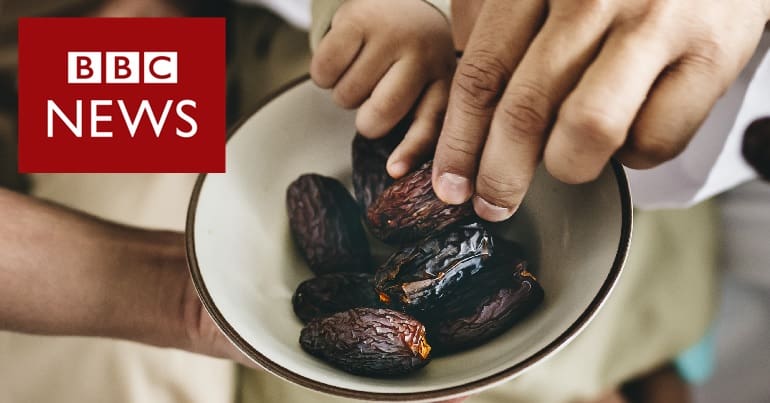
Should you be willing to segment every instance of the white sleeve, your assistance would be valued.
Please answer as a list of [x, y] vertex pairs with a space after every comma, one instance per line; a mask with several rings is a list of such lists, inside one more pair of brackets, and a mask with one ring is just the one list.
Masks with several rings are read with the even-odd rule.
[[311, 22], [311, 8], [310, 4], [311, 0], [234, 0], [239, 4], [260, 6], [270, 10], [284, 19], [292, 25], [303, 30], [309, 30]]
[[764, 116], [770, 116], [770, 32], [766, 31], [755, 53], [737, 80], [716, 105], [685, 151], [676, 158], [650, 170], [637, 170], [627, 169], [635, 206], [642, 208], [678, 208], [690, 206], [756, 177], [753, 169], [746, 164], [741, 153], [743, 135], [745, 130], [752, 121]]

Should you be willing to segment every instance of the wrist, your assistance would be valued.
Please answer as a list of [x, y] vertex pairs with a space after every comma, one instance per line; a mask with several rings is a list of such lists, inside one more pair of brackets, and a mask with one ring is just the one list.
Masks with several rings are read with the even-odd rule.
[[[190, 297], [197, 298], [197, 295], [189, 296], [190, 281], [186, 261], [183, 234], [157, 231], [137, 231], [135, 244], [130, 247], [134, 267], [129, 269], [135, 272], [136, 277], [126, 278], [126, 285], [136, 289], [128, 300], [118, 299], [125, 302], [116, 307], [116, 311], [113, 337], [126, 339], [162, 347], [170, 347], [186, 349], [190, 343], [185, 320], [186, 310], [189, 305]], [[121, 317], [130, 319], [123, 321]]]

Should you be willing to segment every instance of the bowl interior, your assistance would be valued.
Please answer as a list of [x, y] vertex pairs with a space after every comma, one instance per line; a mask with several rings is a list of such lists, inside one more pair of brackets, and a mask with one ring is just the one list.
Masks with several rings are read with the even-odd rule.
[[285, 205], [285, 188], [300, 174], [314, 172], [338, 178], [351, 189], [350, 147], [354, 130], [354, 113], [336, 108], [327, 92], [318, 89], [308, 81], [301, 81], [273, 100], [242, 124], [227, 144], [227, 173], [202, 176], [194, 194], [188, 221], [188, 245], [193, 275], [204, 304], [221, 327], [241, 349], [266, 368], [304, 386], [348, 396], [386, 398], [390, 395], [431, 397], [469, 391], [515, 375], [550, 354], [574, 336], [594, 314], [611, 290], [624, 260], [630, 232], [630, 203], [622, 169], [609, 165], [596, 182], [570, 187], [553, 179], [541, 168], [519, 212], [510, 221], [494, 226], [494, 231], [523, 245], [534, 269], [546, 292], [545, 302], [535, 313], [503, 335], [478, 348], [437, 359], [416, 374], [398, 379], [376, 379], [351, 375], [334, 368], [303, 352], [297, 342], [303, 324], [293, 314], [290, 299], [298, 283], [312, 276], [291, 242]]

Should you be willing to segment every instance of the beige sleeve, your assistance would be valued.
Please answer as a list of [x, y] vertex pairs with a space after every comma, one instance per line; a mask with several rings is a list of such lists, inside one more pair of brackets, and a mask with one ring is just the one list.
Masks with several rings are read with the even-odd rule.
[[[345, 0], [312, 0], [312, 21], [309, 33], [310, 35], [310, 45], [313, 52], [330, 27], [332, 19], [337, 9]], [[451, 0], [423, 0], [437, 9], [450, 21], [450, 12]]]

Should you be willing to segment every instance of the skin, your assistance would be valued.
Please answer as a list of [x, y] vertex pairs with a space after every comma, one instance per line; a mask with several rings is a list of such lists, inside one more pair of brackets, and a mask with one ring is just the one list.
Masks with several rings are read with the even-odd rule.
[[[218, 329], [202, 305], [190, 279], [185, 256], [184, 235], [176, 232], [146, 230], [115, 224], [69, 209], [0, 188], [0, 211], [9, 212], [0, 222], [0, 304], [0, 329], [32, 334], [104, 337], [134, 341], [160, 347], [175, 348], [220, 358], [230, 359], [247, 366], [257, 368], [254, 363], [236, 349]], [[453, 399], [444, 403], [459, 403], [464, 399]]]
[[255, 366], [225, 338], [202, 307], [190, 279], [186, 263], [183, 233], [144, 230], [119, 225], [0, 188], [0, 211], [10, 212], [0, 222], [0, 310], [0, 329], [42, 335], [69, 335], [103, 337], [131, 340], [161, 347], [170, 347], [237, 361], [247, 366]]
[[349, 0], [342, 4], [335, 14], [329, 31], [318, 45], [311, 62], [310, 71], [311, 77], [318, 86], [332, 90], [333, 98], [341, 107], [352, 109], [357, 107], [356, 127], [361, 134], [371, 139], [383, 136], [411, 111], [415, 117], [402, 143], [395, 149], [388, 163], [388, 172], [395, 177], [401, 177], [433, 151], [446, 107], [450, 82], [455, 64], [455, 56], [450, 27], [443, 14], [422, 0]]
[[[640, 169], [651, 168], [674, 157], [684, 149], [717, 100], [733, 82], [753, 52], [770, 15], [770, 0], [731, 1], [607, 0], [520, 0], [485, 0], [479, 9], [475, 25], [464, 20], [456, 31], [460, 43], [467, 43], [452, 83], [448, 109], [434, 158], [433, 185], [437, 196], [449, 204], [459, 204], [472, 198], [478, 216], [491, 221], [505, 220], [516, 211], [529, 186], [536, 167], [541, 161], [552, 175], [565, 183], [576, 184], [594, 180], [611, 157], [616, 157], [627, 166]], [[454, 19], [476, 19], [471, 13], [454, 15]]]

